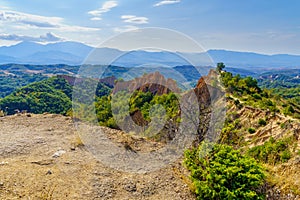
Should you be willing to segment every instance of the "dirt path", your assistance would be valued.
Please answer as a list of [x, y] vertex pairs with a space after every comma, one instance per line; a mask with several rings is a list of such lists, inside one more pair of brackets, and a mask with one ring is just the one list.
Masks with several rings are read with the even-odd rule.
[[[193, 199], [195, 198], [187, 186], [188, 182], [182, 175], [187, 173], [182, 166], [180, 161], [160, 170], [143, 174], [127, 173], [114, 170], [103, 165], [83, 146], [81, 146], [81, 141], [75, 133], [75, 129], [71, 119], [63, 116], [47, 114], [45, 115], [27, 115], [17, 115], [0, 118], [0, 199], [68, 199], [72, 200], [81, 199], [166, 199], [174, 200], [179, 199]], [[115, 133], [115, 130], [105, 129], [110, 134]], [[152, 148], [153, 145], [144, 144], [149, 146]]]

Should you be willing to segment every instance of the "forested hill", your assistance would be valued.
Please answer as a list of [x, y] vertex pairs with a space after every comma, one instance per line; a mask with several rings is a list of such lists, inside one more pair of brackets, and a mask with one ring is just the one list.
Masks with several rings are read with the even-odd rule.
[[[24, 111], [37, 114], [46, 112], [53, 113], [62, 114], [66, 114], [71, 111], [72, 103], [72, 85], [67, 82], [67, 76], [56, 76], [40, 81], [29, 84], [16, 90], [11, 94], [7, 96], [0, 100], [0, 106], [2, 113], [9, 114], [9, 115], [18, 112]], [[101, 83], [97, 83], [97, 88], [96, 93], [98, 96], [109, 95], [112, 86], [107, 84]], [[91, 78], [90, 82], [94, 81]]]
[[32, 83], [15, 91], [11, 94], [0, 100], [0, 108], [8, 114], [13, 114], [19, 111], [25, 110], [32, 113], [40, 113], [49, 112], [53, 113], [64, 114], [71, 108], [71, 104], [72, 88], [64, 79], [54, 77], [43, 81]]

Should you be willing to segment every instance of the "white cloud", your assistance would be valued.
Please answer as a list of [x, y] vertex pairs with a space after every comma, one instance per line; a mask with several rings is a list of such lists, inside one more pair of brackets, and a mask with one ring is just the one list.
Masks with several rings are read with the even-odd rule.
[[165, 0], [161, 1], [153, 5], [153, 6], [157, 7], [158, 6], [167, 5], [171, 4], [180, 3], [180, 0]]
[[67, 25], [63, 25], [58, 29], [56, 30], [63, 31], [75, 32], [88, 31], [86, 32], [93, 31], [97, 31], [101, 30], [100, 28], [86, 27], [81, 26]]
[[0, 21], [7, 22], [19, 23], [26, 24], [32, 26], [43, 28], [50, 28], [57, 27], [61, 22], [62, 24], [63, 19], [58, 17], [47, 17], [43, 16], [35, 15], [24, 13], [13, 11], [0, 11]]
[[52, 33], [47, 33], [47, 34], [39, 36], [39, 37], [28, 36], [12, 34], [0, 34], [0, 40], [13, 41], [27, 41], [36, 42], [40, 42], [44, 43], [45, 42], [54, 42], [63, 41], [64, 39]]
[[90, 18], [90, 20], [95, 21], [99, 21], [103, 19], [99, 17], [92, 17], [94, 18]]
[[123, 21], [127, 23], [140, 24], [147, 24], [148, 22], [148, 18], [144, 17], [138, 17], [134, 15], [123, 15], [122, 14], [121, 19], [123, 19]]
[[104, 13], [108, 12], [113, 8], [118, 6], [118, 3], [115, 1], [107, 1], [103, 3], [102, 7], [96, 10], [89, 11], [88, 14], [92, 15], [94, 17], [92, 18], [91, 19], [91, 20], [95, 20], [96, 17], [97, 20], [101, 20], [101, 15]]
[[139, 29], [138, 28], [138, 27], [130, 25], [126, 25], [128, 26], [121, 27], [117, 27], [113, 29], [114, 32], [119, 33], [130, 31]]
[[80, 26], [76, 26], [64, 24], [64, 19], [59, 17], [49, 17], [37, 15], [33, 15], [31, 14], [14, 11], [6, 11], [0, 10], [0, 22], [4, 26], [21, 29], [25, 30], [29, 30], [34, 28], [43, 29], [48, 29], [58, 31], [92, 31], [101, 30], [97, 28], [86, 27]]

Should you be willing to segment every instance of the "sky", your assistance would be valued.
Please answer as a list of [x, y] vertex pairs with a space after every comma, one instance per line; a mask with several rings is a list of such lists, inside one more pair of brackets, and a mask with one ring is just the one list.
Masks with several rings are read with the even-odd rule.
[[179, 32], [193, 39], [206, 50], [213, 49], [221, 49], [262, 53], [267, 54], [295, 54], [300, 55], [300, 7], [300, 0], [250, 0], [246, 1], [236, 0], [138, 0], [69, 0], [65, 1], [45, 0], [0, 0], [0, 46], [12, 45], [22, 41], [30, 41], [43, 43], [65, 41], [77, 41], [93, 46], [97, 46], [108, 39], [125, 31], [135, 30], [139, 28], [154, 27], [169, 29]]

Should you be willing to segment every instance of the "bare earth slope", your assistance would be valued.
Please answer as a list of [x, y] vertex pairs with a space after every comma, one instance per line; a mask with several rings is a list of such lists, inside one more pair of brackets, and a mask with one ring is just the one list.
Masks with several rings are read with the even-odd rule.
[[[114, 170], [103, 165], [92, 156], [82, 144], [77, 135], [71, 119], [58, 115], [46, 114], [44, 115], [23, 114], [19, 115], [9, 116], [0, 119], [0, 199], [73, 199], [172, 199], [193, 199], [195, 198], [188, 188], [188, 182], [182, 175], [186, 173], [179, 161], [163, 169], [154, 172], [143, 174], [132, 174]], [[106, 129], [109, 134], [115, 134], [115, 130]], [[116, 135], [122, 135], [121, 132]]]

